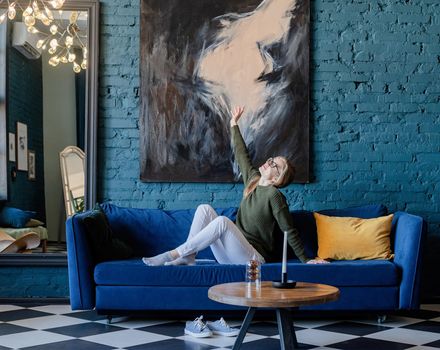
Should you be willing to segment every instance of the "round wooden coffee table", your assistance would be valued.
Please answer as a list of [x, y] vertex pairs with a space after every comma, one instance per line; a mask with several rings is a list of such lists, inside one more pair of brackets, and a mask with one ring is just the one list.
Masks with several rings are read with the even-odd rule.
[[321, 284], [301, 282], [297, 282], [296, 287], [292, 289], [280, 289], [272, 287], [272, 282], [267, 281], [261, 283], [260, 287], [243, 282], [228, 283], [213, 286], [208, 291], [208, 297], [213, 300], [221, 303], [239, 306], [248, 306], [249, 308], [245, 317], [234, 345], [233, 350], [237, 350], [240, 348], [251, 322], [257, 308], [272, 308], [276, 310], [278, 328], [280, 336], [281, 350], [293, 349], [298, 346], [291, 314], [291, 310], [302, 306], [319, 304], [337, 300], [339, 296], [339, 289], [332, 286]]

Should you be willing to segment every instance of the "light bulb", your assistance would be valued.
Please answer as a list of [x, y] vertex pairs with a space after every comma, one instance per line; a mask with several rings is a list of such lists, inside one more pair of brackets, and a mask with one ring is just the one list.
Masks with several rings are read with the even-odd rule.
[[58, 46], [58, 42], [57, 39], [53, 39], [51, 40], [49, 46], [50, 44], [51, 48], [56, 48]]
[[32, 6], [34, 13], [37, 18], [39, 18], [39, 17], [41, 13], [39, 9], [38, 4], [35, 0], [32, 4]]
[[76, 58], [76, 55], [72, 53], [69, 53], [68, 56], [68, 61], [70, 62], [74, 62]]
[[46, 50], [47, 47], [46, 44], [42, 46], [42, 50]]
[[63, 6], [64, 2], [59, 0], [55, 0], [51, 1], [51, 4], [54, 9], [59, 9]]
[[50, 58], [49, 63], [50, 65], [54, 66], [54, 67], [58, 65], [60, 61], [58, 57], [56, 56], [54, 56]]
[[73, 69], [75, 73], [79, 73], [81, 71], [81, 67], [75, 62], [73, 62]]
[[56, 48], [52, 47], [51, 46], [48, 50], [49, 54], [54, 54], [56, 52]]
[[31, 8], [29, 5], [23, 13], [23, 17], [25, 17], [31, 15], [33, 12], [32, 6]]
[[66, 56], [62, 56], [60, 59], [61, 62], [64, 63], [68, 63], [68, 60]]
[[45, 7], [45, 11], [47, 15], [47, 17], [51, 20], [55, 19], [54, 18], [51, 10], [46, 6]]
[[1, 25], [4, 21], [6, 17], [6, 13], [4, 13], [4, 14], [0, 16], [0, 23]]
[[73, 11], [71, 14], [70, 19], [70, 24], [76, 23], [78, 19], [79, 13], [77, 11]]
[[51, 34], [54, 35], [58, 32], [58, 28], [55, 24], [51, 26], [50, 29]]
[[35, 19], [34, 17], [29, 15], [30, 16], [26, 16], [24, 20], [25, 25], [29, 27], [35, 25]]
[[88, 56], [88, 51], [86, 47], [83, 47], [82, 50], [83, 54], [83, 58], [86, 59]]
[[73, 38], [70, 36], [66, 36], [65, 43], [67, 47], [71, 47], [73, 44]]
[[8, 17], [11, 21], [12, 20], [15, 18], [16, 14], [15, 5], [14, 6], [10, 5], [8, 9]]
[[87, 70], [87, 60], [84, 59], [81, 64], [81, 68], [85, 70], [86, 68]]
[[42, 46], [44, 42], [43, 38], [42, 40], [41, 38], [39, 41], [38, 39], [36, 46], [38, 49], [42, 48]]
[[30, 33], [34, 34], [38, 33], [38, 30], [33, 26], [29, 26], [28, 28], [27, 26], [27, 31]]
[[40, 17], [41, 22], [45, 25], [48, 26], [52, 23], [52, 21], [44, 15], [42, 14]]

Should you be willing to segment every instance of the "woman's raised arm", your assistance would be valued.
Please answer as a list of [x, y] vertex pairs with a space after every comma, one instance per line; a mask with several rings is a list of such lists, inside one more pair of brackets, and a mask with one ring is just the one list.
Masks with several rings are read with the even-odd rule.
[[231, 119], [230, 123], [231, 127], [232, 141], [235, 158], [239, 166], [240, 170], [242, 174], [244, 184], [247, 185], [249, 180], [258, 173], [258, 169], [254, 168], [250, 159], [246, 145], [241, 134], [237, 123], [244, 111], [244, 107], [235, 107], [231, 114]]

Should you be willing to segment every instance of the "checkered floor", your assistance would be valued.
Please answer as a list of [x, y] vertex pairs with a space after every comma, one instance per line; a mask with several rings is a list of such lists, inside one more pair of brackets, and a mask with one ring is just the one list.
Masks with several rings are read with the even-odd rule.
[[[235, 338], [216, 336], [208, 338], [195, 338], [183, 335], [184, 320], [157, 320], [133, 318], [118, 318], [113, 320], [111, 325], [107, 325], [105, 317], [99, 316], [93, 311], [83, 312], [71, 312], [69, 305], [45, 305], [28, 307], [13, 305], [0, 305], [0, 350], [7, 349], [57, 350], [70, 349], [75, 350], [98, 349], [125, 349], [134, 350], [143, 349], [166, 350], [202, 350], [209, 349], [218, 350], [231, 349]], [[376, 318], [364, 316], [346, 320], [316, 319], [299, 319], [294, 321], [298, 341], [303, 349], [440, 349], [440, 304], [422, 306], [422, 310], [403, 316], [389, 316], [385, 323], [378, 325]], [[242, 350], [251, 349], [278, 350], [280, 347], [277, 327], [273, 321], [255, 321], [251, 326], [242, 346]], [[228, 320], [231, 325], [239, 326], [241, 322]]]

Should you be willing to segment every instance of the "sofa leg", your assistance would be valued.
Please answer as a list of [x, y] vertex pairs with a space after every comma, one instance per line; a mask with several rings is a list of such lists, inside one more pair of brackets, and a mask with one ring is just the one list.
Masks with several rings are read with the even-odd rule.
[[378, 315], [377, 318], [377, 323], [382, 324], [386, 321], [387, 317], [387, 315]]
[[107, 315], [106, 319], [107, 317], [107, 324], [111, 324], [112, 318], [112, 316], [111, 315]]

